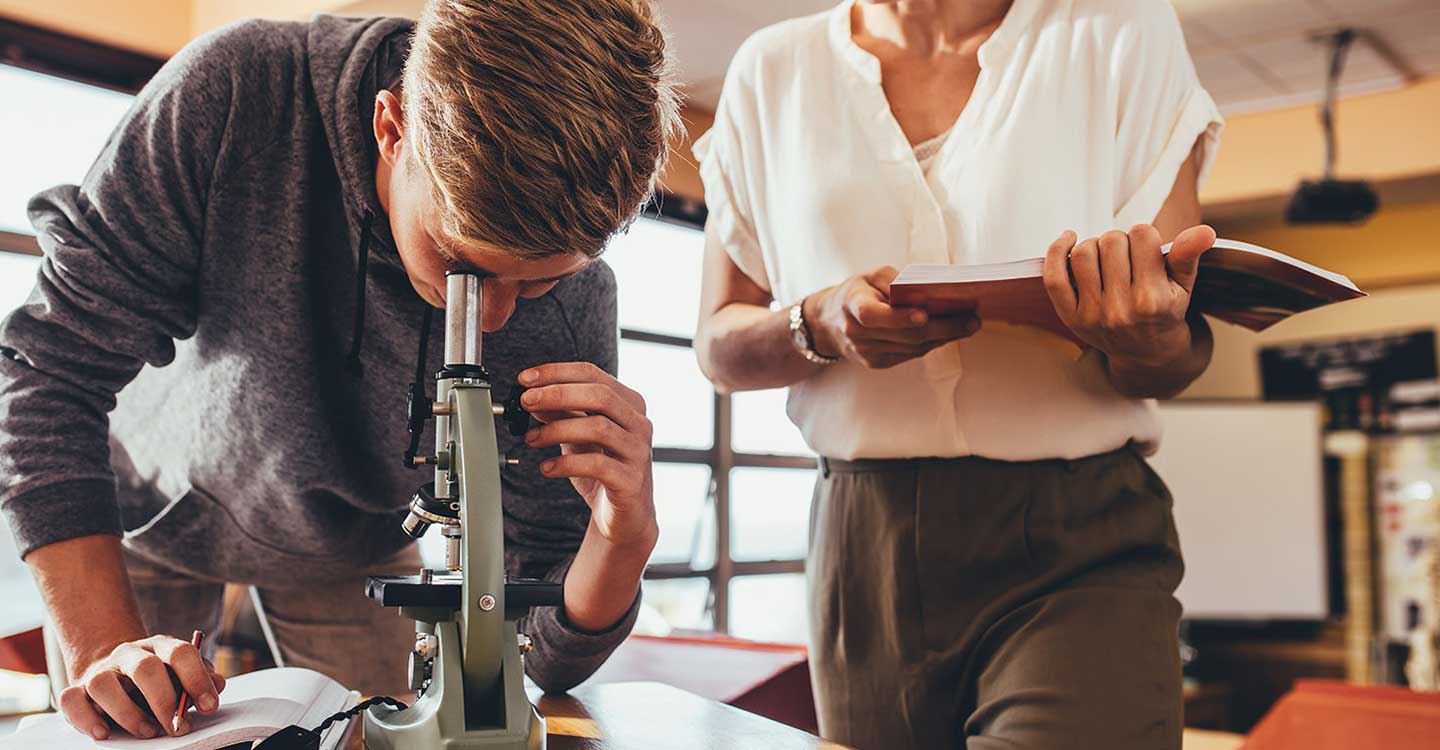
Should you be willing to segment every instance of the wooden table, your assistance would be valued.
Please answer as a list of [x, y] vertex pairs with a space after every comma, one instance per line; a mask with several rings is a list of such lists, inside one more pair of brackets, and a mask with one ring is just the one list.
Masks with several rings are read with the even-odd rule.
[[1184, 727], [1220, 731], [1230, 730], [1230, 705], [1233, 693], [1227, 684], [1217, 683], [1195, 683], [1187, 680], [1183, 690], [1184, 708]]
[[[558, 696], [530, 693], [546, 718], [548, 750], [847, 750], [842, 746], [748, 712], [712, 701], [673, 687], [653, 682], [610, 683], [581, 688], [568, 695]], [[1229, 733], [1186, 729], [1183, 750], [1237, 750], [1244, 738]], [[364, 750], [360, 721], [353, 721], [343, 745], [348, 750]]]
[[1183, 750], [1240, 750], [1245, 739], [1240, 735], [1218, 731], [1194, 729], [1184, 729]]
[[[844, 747], [762, 717], [660, 683], [636, 682], [605, 684], [581, 688], [566, 696], [531, 694], [546, 719], [548, 750], [845, 750]], [[359, 721], [353, 721], [344, 746], [350, 750], [364, 750]]]

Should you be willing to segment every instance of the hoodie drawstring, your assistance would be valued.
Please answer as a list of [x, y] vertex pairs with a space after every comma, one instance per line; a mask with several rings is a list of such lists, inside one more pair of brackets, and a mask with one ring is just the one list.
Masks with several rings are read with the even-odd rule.
[[364, 333], [365, 310], [370, 232], [374, 217], [372, 210], [365, 209], [360, 230], [359, 248], [355, 281], [355, 308], [350, 350], [347, 359], [346, 367], [353, 374], [363, 378], [363, 369], [360, 357], [360, 351]]

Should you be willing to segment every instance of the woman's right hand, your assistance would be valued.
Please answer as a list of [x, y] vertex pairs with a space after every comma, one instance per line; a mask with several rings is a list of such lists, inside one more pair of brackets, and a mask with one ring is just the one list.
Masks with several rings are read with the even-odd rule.
[[816, 352], [826, 356], [839, 356], [873, 369], [889, 368], [919, 357], [944, 344], [973, 335], [980, 327], [980, 319], [974, 315], [932, 317], [920, 308], [894, 307], [889, 304], [890, 284], [899, 273], [894, 267], [883, 266], [811, 295], [804, 302], [804, 318], [810, 326]]
[[219, 693], [225, 688], [225, 681], [188, 641], [161, 635], [119, 644], [103, 657], [84, 667], [81, 676], [59, 694], [59, 709], [72, 726], [96, 740], [105, 740], [111, 735], [111, 721], [135, 737], [146, 739], [160, 736], [185, 734], [189, 729], [188, 717], [177, 727], [172, 726], [181, 688], [188, 693], [191, 705], [204, 714], [213, 713], [219, 706]]

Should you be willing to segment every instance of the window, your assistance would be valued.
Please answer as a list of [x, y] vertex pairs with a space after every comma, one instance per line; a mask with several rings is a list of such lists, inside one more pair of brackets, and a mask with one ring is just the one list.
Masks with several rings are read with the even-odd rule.
[[25, 144], [23, 148], [8, 148], [5, 167], [0, 177], [0, 231], [21, 234], [33, 233], [26, 215], [26, 204], [31, 196], [53, 185], [80, 182], [132, 100], [132, 95], [0, 64], [0, 89], [5, 92], [5, 106], [0, 108], [0, 144]]
[[692, 348], [698, 314], [703, 242], [697, 223], [657, 218], [648, 213], [611, 244], [604, 257], [614, 270], [619, 284], [620, 378], [646, 398], [648, 414], [655, 426], [655, 497], [661, 534], [644, 582], [645, 607], [637, 632], [716, 631], [759, 640], [801, 642], [805, 640], [804, 558], [807, 546], [809, 507], [815, 476], [815, 460], [786, 415], [784, 390], [743, 393], [731, 397], [718, 395], [699, 371]]
[[[4, 106], [0, 108], [0, 143], [22, 147], [6, 149], [4, 168], [0, 170], [0, 320], [23, 303], [31, 292], [41, 260], [26, 213], [26, 205], [31, 195], [56, 184], [79, 182], [134, 96], [0, 63], [0, 91], [4, 91]], [[7, 602], [4, 616], [0, 618], [0, 637], [39, 626], [43, 620], [43, 606], [32, 579], [20, 560], [8, 526], [0, 530], [0, 598]]]
[[[43, 606], [29, 571], [21, 560], [8, 524], [0, 520], [0, 600], [6, 603], [0, 618], [0, 637], [5, 637], [37, 627], [44, 621]], [[39, 256], [0, 251], [0, 320], [22, 303], [30, 292], [40, 260]], [[0, 172], [0, 180], [5, 179]]]
[[24, 302], [34, 285], [41, 258], [40, 256], [10, 252], [0, 252], [0, 317], [4, 316]]

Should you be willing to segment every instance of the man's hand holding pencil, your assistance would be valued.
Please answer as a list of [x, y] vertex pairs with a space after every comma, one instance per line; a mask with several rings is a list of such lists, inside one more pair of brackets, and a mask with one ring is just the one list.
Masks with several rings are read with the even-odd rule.
[[62, 691], [59, 697], [60, 710], [71, 724], [97, 740], [109, 739], [113, 723], [133, 736], [146, 739], [164, 735], [180, 735], [189, 732], [190, 722], [185, 713], [187, 705], [192, 702], [200, 713], [209, 714], [219, 708], [219, 693], [224, 690], [225, 680], [200, 654], [203, 632], [196, 630], [191, 642], [163, 635], [120, 644], [108, 656], [93, 663], [76, 682]]

